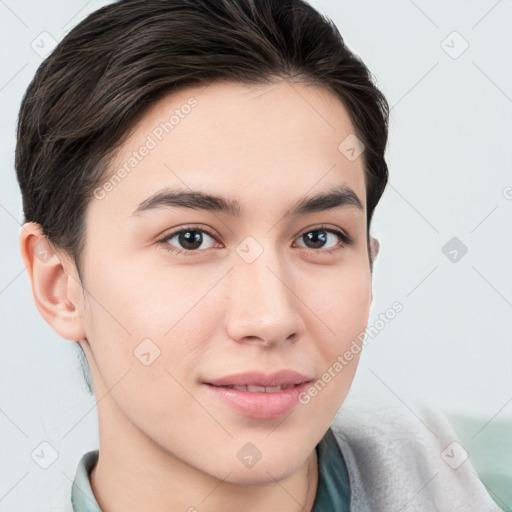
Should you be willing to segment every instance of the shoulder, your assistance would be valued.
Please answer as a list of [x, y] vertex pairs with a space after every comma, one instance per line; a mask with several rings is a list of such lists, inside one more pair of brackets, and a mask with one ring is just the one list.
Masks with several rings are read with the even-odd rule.
[[331, 424], [331, 428], [339, 444], [346, 463], [350, 481], [352, 506], [354, 511], [393, 510], [429, 512], [459, 510], [470, 512], [497, 512], [501, 511], [482, 484], [454, 430], [442, 412], [434, 404], [419, 403], [405, 405], [398, 400], [386, 401], [365, 400], [362, 396], [360, 401], [352, 399], [342, 406]]

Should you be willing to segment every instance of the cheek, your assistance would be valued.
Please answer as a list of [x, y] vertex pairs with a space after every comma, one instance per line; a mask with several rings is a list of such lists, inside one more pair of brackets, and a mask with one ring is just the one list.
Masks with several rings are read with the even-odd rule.
[[371, 277], [368, 269], [363, 266], [353, 266], [353, 267], [340, 270], [321, 280], [312, 278], [303, 284], [302, 293], [308, 300], [307, 304], [318, 320], [327, 336], [320, 336], [319, 339], [328, 339], [330, 350], [339, 350], [351, 343], [352, 339], [366, 329], [372, 299], [371, 286]]
[[347, 284], [344, 290], [340, 292], [338, 301], [335, 301], [334, 308], [330, 310], [334, 323], [334, 328], [340, 340], [342, 340], [344, 345], [348, 343], [364, 331], [367, 325], [371, 301], [371, 289], [368, 283], [363, 284], [355, 283], [351, 286]]
[[[129, 380], [137, 384], [141, 393], [143, 388], [164, 389], [167, 394], [176, 387], [176, 382], [172, 380], [172, 374], [182, 382], [182, 375], [191, 375], [197, 362], [206, 349], [214, 324], [221, 324], [217, 316], [219, 309], [211, 309], [211, 299], [207, 297], [218, 277], [200, 275], [190, 267], [182, 267], [173, 272], [154, 269], [150, 272], [131, 272], [119, 265], [111, 268], [108, 272], [96, 272], [88, 281], [88, 316], [86, 331], [101, 377], [108, 389], [123, 375], [129, 371]], [[210, 309], [206, 310], [206, 304], [210, 304]]]
[[[140, 307], [134, 308], [137, 302], [132, 295], [132, 302], [124, 307], [108, 311], [97, 303], [90, 307], [94, 321], [89, 325], [88, 338], [94, 356], [100, 396], [108, 396], [112, 409], [122, 411], [123, 416], [131, 419], [134, 425], [139, 425], [149, 432], [157, 428], [164, 428], [160, 435], [168, 435], [167, 427], [180, 432], [178, 410], [181, 415], [194, 412], [194, 403], [186, 390], [191, 388], [188, 377], [194, 374], [197, 361], [201, 359], [202, 341], [195, 334], [193, 338], [187, 334], [194, 331], [194, 318], [189, 314], [180, 320], [178, 315], [172, 313], [172, 303], [167, 310], [161, 304], [171, 304], [164, 296], [159, 303], [151, 302], [148, 308], [142, 300]], [[196, 416], [202, 411], [195, 411]]]
[[159, 339], [166, 335], [171, 335], [192, 310], [202, 295], [206, 294], [211, 283], [201, 282], [188, 272], [177, 270], [173, 272], [134, 261], [96, 269], [88, 280], [89, 300], [91, 312], [91, 324], [97, 334], [103, 338], [108, 333], [111, 343], [120, 344], [125, 348], [129, 339], [129, 348], [134, 348], [136, 343], [146, 338]]
[[371, 278], [368, 271], [362, 267], [353, 267], [349, 270], [338, 272], [329, 283], [329, 288], [324, 289], [324, 293], [317, 292], [313, 295], [309, 295], [314, 304], [311, 308], [316, 315], [308, 328], [310, 337], [315, 340], [316, 355], [319, 359], [317, 379], [299, 400], [301, 405], [307, 412], [308, 418], [322, 418], [326, 429], [341, 406], [350, 388], [356, 372], [361, 352], [364, 333], [367, 326], [371, 300]]

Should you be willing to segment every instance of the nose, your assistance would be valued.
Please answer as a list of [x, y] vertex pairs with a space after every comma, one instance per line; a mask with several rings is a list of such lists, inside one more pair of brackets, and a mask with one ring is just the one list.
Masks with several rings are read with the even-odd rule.
[[229, 336], [239, 342], [260, 344], [266, 347], [295, 342], [302, 334], [304, 330], [304, 325], [298, 306], [302, 303], [295, 290], [293, 284], [295, 280], [291, 278], [289, 265], [284, 265], [274, 253], [267, 249], [261, 256], [250, 264], [236, 256], [233, 270], [228, 274], [229, 298], [229, 304], [226, 320], [226, 328]]

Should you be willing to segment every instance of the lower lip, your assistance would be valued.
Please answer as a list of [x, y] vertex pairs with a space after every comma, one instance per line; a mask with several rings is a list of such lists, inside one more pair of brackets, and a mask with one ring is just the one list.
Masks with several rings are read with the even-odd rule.
[[298, 398], [301, 393], [306, 390], [310, 383], [306, 382], [278, 392], [252, 392], [214, 386], [209, 384], [205, 384], [217, 398], [230, 405], [233, 409], [246, 416], [257, 419], [276, 419], [292, 410], [298, 402]]

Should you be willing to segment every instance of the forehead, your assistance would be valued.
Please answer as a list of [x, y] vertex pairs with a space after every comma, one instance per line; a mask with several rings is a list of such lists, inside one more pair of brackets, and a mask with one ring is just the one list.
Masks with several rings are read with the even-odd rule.
[[162, 188], [183, 190], [190, 189], [235, 198], [244, 206], [248, 203], [269, 213], [279, 203], [286, 209], [310, 191], [315, 193], [341, 185], [350, 187], [357, 195], [361, 203], [365, 206], [364, 169], [363, 158], [348, 158], [343, 150], [344, 141], [354, 136], [354, 129], [347, 111], [339, 99], [325, 87], [302, 83], [291, 83], [283, 80], [272, 84], [247, 85], [230, 82], [221, 82], [187, 88], [164, 96], [147, 111], [117, 153], [109, 168], [108, 174], [100, 185], [105, 196], [93, 209], [111, 208], [127, 217], [143, 200]]

